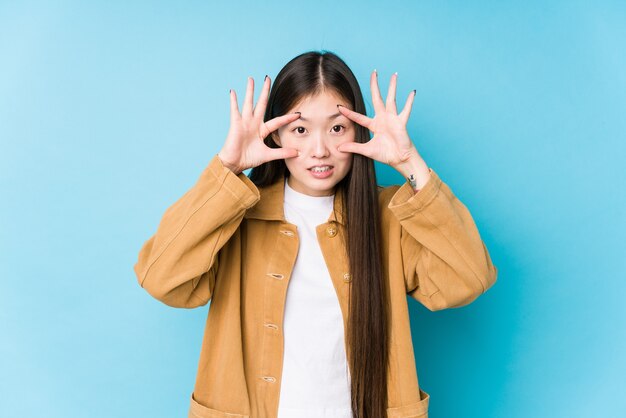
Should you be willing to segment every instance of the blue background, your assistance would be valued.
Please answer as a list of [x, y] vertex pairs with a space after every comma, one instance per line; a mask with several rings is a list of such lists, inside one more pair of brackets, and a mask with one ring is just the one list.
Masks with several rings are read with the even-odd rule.
[[[248, 75], [256, 80], [255, 103], [265, 74], [274, 78], [286, 61], [307, 50], [329, 49], [345, 59], [360, 81], [372, 117], [369, 73], [377, 68], [384, 97], [391, 74], [398, 70], [398, 102], [403, 104], [411, 89], [417, 90], [408, 130], [422, 156], [470, 209], [499, 271], [497, 284], [469, 306], [433, 313], [411, 299], [411, 317], [419, 382], [431, 396], [430, 417], [626, 417], [626, 336], [624, 300], [626, 293], [626, 171], [623, 165], [626, 154], [626, 6], [624, 2], [541, 1], [499, 2], [353, 2], [238, 2], [214, 4], [198, 1], [2, 2], [0, 13], [0, 417], [186, 417], [208, 306], [193, 310], [173, 309], [155, 300], [139, 287], [132, 268], [142, 243], [153, 234], [164, 211], [190, 187], [225, 140], [229, 122], [229, 87], [237, 91], [241, 107]], [[380, 184], [403, 182], [402, 177], [389, 167], [377, 165]]]

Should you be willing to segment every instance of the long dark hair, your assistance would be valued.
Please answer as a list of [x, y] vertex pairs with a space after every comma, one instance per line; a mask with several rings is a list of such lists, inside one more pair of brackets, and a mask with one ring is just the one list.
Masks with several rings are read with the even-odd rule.
[[[380, 246], [381, 240], [378, 207], [378, 190], [373, 160], [355, 153], [350, 171], [336, 186], [335, 193], [342, 193], [347, 236], [345, 240], [352, 277], [349, 295], [349, 314], [347, 336], [349, 349], [347, 354], [351, 375], [351, 392], [352, 414], [354, 418], [378, 418], [386, 416], [387, 400], [387, 380], [388, 354], [387, 289], [383, 278]], [[326, 51], [310, 51], [297, 56], [287, 63], [277, 75], [270, 91], [264, 121], [283, 115], [303, 98], [311, 96], [324, 90], [333, 91], [349, 103], [356, 112], [366, 114], [362, 93], [356, 78], [345, 62], [334, 53]], [[267, 162], [252, 169], [248, 177], [256, 186], [267, 186], [290, 175], [283, 159]], [[356, 133], [355, 142], [368, 142], [370, 137], [368, 129], [355, 123]], [[265, 137], [265, 143], [272, 148], [278, 148], [271, 135]]]

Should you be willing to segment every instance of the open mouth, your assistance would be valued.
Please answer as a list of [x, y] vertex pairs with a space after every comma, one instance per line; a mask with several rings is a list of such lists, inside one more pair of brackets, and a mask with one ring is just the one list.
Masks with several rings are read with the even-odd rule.
[[330, 165], [325, 165], [323, 166], [317, 166], [309, 168], [308, 170], [313, 172], [316, 173], [321, 173], [329, 171], [334, 167]]

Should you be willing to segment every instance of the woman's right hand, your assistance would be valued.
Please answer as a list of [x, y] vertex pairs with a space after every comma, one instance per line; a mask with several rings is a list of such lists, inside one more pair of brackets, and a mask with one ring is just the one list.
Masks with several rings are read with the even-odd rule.
[[248, 77], [247, 89], [242, 112], [239, 112], [237, 98], [235, 91], [231, 89], [230, 94], [231, 103], [230, 120], [230, 128], [225, 142], [218, 156], [224, 165], [236, 174], [240, 173], [244, 170], [251, 168], [272, 160], [298, 157], [298, 150], [291, 148], [270, 148], [263, 141], [269, 134], [284, 125], [296, 120], [301, 116], [298, 112], [277, 117], [265, 122], [263, 120], [268, 98], [270, 86], [270, 78], [266, 76], [261, 94], [257, 104], [253, 109], [254, 81], [252, 77]]

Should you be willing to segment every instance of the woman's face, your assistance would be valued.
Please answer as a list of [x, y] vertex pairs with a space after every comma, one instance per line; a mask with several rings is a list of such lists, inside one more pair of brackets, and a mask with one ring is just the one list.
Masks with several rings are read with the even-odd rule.
[[[301, 112], [301, 118], [279, 128], [276, 132], [272, 133], [274, 141], [281, 147], [298, 149], [300, 156], [284, 159], [290, 174], [288, 181], [289, 186], [299, 192], [313, 196], [327, 196], [333, 194], [335, 185], [345, 177], [352, 165], [352, 154], [339, 152], [336, 147], [342, 143], [355, 141], [355, 126], [353, 122], [339, 113], [336, 105], [340, 104], [352, 110], [351, 106], [343, 99], [334, 93], [326, 91], [312, 97], [306, 97], [286, 113]], [[318, 167], [325, 171], [320, 171], [312, 167]]]

